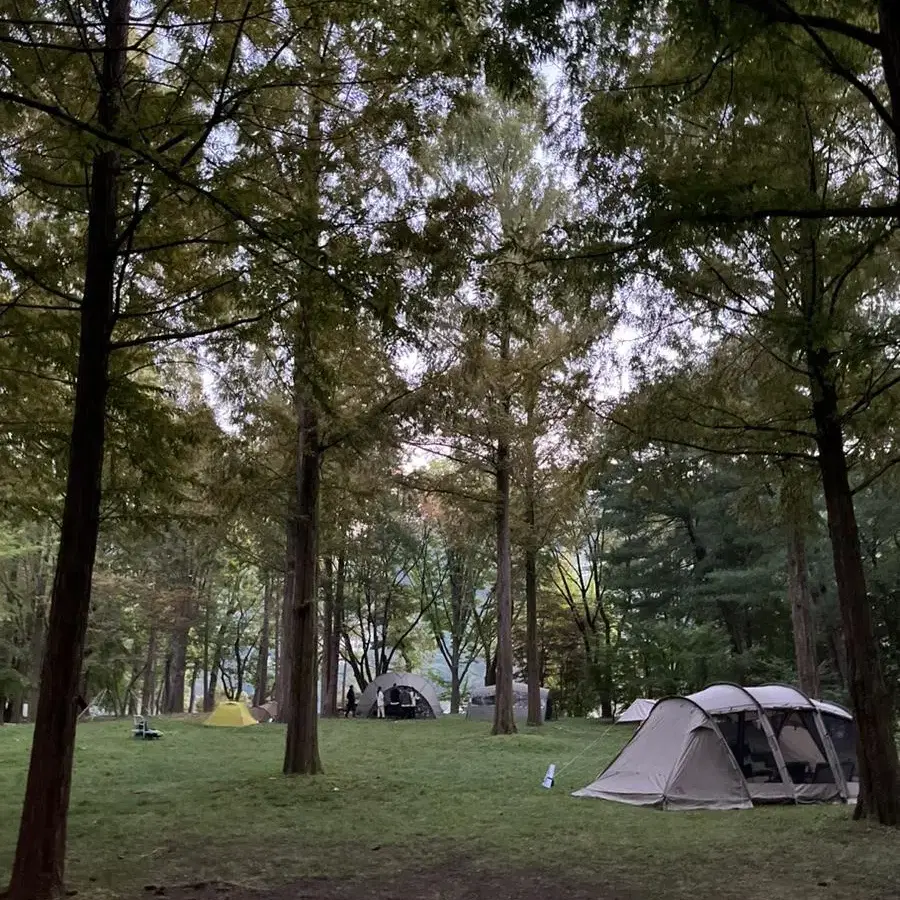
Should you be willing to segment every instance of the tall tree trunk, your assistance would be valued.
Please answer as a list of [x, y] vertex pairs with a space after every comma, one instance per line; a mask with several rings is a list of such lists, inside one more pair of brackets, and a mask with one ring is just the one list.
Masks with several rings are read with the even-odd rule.
[[496, 677], [493, 734], [511, 734], [516, 732], [514, 713], [513, 682], [511, 574], [510, 529], [510, 497], [509, 446], [505, 439], [498, 441], [496, 485], [497, 571], [496, 597], [498, 618], [498, 642], [496, 658]]
[[[222, 638], [226, 627], [222, 625], [218, 629], [210, 660], [210, 676], [204, 701], [204, 711], [213, 711], [216, 705], [215, 701], [218, 681], [222, 671], [221, 665], [223, 650]], [[228, 698], [225, 681], [223, 676], [223, 690]]]
[[342, 547], [338, 557], [333, 612], [333, 616], [330, 642], [327, 649], [329, 674], [329, 695], [327, 700], [328, 708], [333, 715], [337, 715], [338, 705], [338, 681], [341, 639], [344, 626], [344, 602], [346, 583], [346, 554]]
[[461, 681], [459, 671], [458, 660], [455, 665], [451, 667], [450, 704], [450, 712], [453, 716], [459, 714], [461, 705]]
[[192, 617], [193, 597], [190, 592], [179, 599], [176, 612], [177, 618], [170, 637], [169, 652], [169, 662], [166, 685], [164, 713], [184, 713], [184, 706], [187, 660], [187, 650]]
[[260, 706], [266, 702], [268, 694], [269, 635], [272, 593], [272, 576], [267, 572], [265, 576], [263, 604], [263, 620], [260, 637], [255, 682], [254, 705]]
[[498, 661], [498, 655], [497, 648], [494, 648], [493, 653], [486, 647], [486, 661], [484, 679], [484, 686], [495, 686], [497, 683]]
[[330, 700], [332, 693], [332, 671], [330, 665], [330, 653], [334, 624], [334, 562], [332, 556], [327, 556], [324, 561], [323, 608], [322, 650], [321, 657], [321, 712], [323, 717], [332, 717], [336, 715], [336, 709], [330, 706]]
[[527, 391], [526, 398], [525, 487], [526, 525], [525, 548], [526, 647], [526, 660], [528, 695], [527, 725], [536, 726], [541, 725], [540, 665], [538, 639], [537, 592], [537, 567], [538, 539], [536, 525], [535, 476], [536, 464], [536, 443], [535, 420], [537, 405], [537, 385], [532, 382]]
[[165, 654], [164, 660], [163, 671], [159, 691], [157, 708], [158, 712], [168, 712], [169, 706], [171, 702], [169, 693], [172, 662], [171, 650]]
[[525, 553], [526, 636], [526, 653], [528, 696], [528, 711], [527, 724], [531, 726], [541, 726], [540, 666], [538, 646], [537, 593], [537, 559], [533, 470], [530, 458], [526, 489], [527, 543]]
[[26, 696], [29, 707], [29, 719], [33, 721], [35, 717], [40, 687], [40, 677], [44, 647], [45, 621], [42, 598], [40, 612], [37, 611], [37, 598], [36, 601], [35, 616], [31, 638], [30, 647], [29, 687]]
[[829, 630], [829, 646], [834, 667], [835, 673], [837, 674], [841, 687], [846, 690], [848, 689], [848, 681], [846, 647], [846, 642], [844, 638], [841, 626], [837, 624]]
[[[118, 151], [102, 145], [96, 150], [92, 165], [87, 234], [86, 268], [81, 309], [77, 375], [66, 492], [29, 770], [18, 840], [8, 894], [9, 900], [43, 900], [63, 894], [66, 835], [76, 723], [75, 701], [81, 670], [90, 604], [92, 574], [99, 532], [110, 341], [114, 310], [114, 292], [117, 246], [117, 216], [120, 158]], [[110, 0], [105, 29], [102, 68], [99, 74], [98, 124], [103, 132], [114, 132], [118, 126], [123, 73], [125, 68], [130, 0]]]
[[317, 600], [316, 596], [319, 492], [321, 465], [317, 415], [311, 400], [302, 389], [297, 396], [296, 490], [297, 506], [295, 513], [295, 584], [292, 608], [293, 650], [291, 681], [291, 707], [288, 723], [283, 772], [287, 774], [316, 774], [322, 771], [317, 737]]
[[809, 582], [805, 535], [801, 524], [794, 522], [789, 525], [787, 561], [788, 573], [788, 591], [791, 609], [792, 625], [798, 682], [799, 688], [812, 697], [819, 697], [819, 680], [812, 598]]
[[532, 546], [525, 551], [526, 634], [526, 650], [528, 697], [528, 725], [537, 726], [541, 725], [540, 672], [540, 665], [538, 649], [537, 594], [537, 552]]
[[[496, 565], [497, 569], [496, 594], [498, 628], [494, 719], [492, 735], [516, 733], [514, 713], [512, 631], [510, 509], [510, 448], [508, 435], [511, 405], [508, 387], [504, 387], [501, 408], [501, 419], [496, 457]], [[507, 311], [502, 309], [500, 344], [501, 376], [504, 380], [509, 376], [506, 367], [510, 353], [510, 325]]]
[[[272, 695], [276, 702], [279, 696], [279, 689], [282, 654], [282, 610], [277, 604], [273, 610], [274, 618], [274, 665], [273, 688]], [[284, 592], [282, 589], [282, 602]]]
[[208, 706], [208, 698], [210, 694], [210, 686], [215, 680], [214, 668], [211, 664], [210, 652], [211, 628], [211, 597], [208, 592], [204, 608], [203, 654], [203, 685], [202, 708], [204, 712], [212, 711]]
[[286, 523], [286, 557], [282, 604], [281, 625], [281, 650], [279, 658], [277, 689], [276, 697], [278, 706], [278, 722], [288, 723], [291, 707], [291, 688], [293, 663], [295, 656], [293, 625], [293, 610], [296, 554], [295, 547], [297, 529], [295, 521], [297, 499], [295, 492], [295, 479], [292, 477], [289, 503], [291, 507]]
[[156, 645], [157, 635], [155, 622], [150, 625], [146, 663], [142, 683], [141, 708], [141, 715], [146, 716], [152, 714], [152, 705], [155, 692], [156, 668]]
[[883, 71], [890, 98], [890, 105], [894, 122], [894, 142], [896, 157], [895, 162], [900, 170], [900, 128], [897, 123], [897, 118], [900, 113], [900, 9], [895, 0], [879, 0], [878, 5], [879, 27]]
[[196, 700], [196, 684], [199, 672], [199, 662], [195, 659], [190, 680], [189, 697], [187, 710], [188, 714], [193, 714]]
[[840, 609], [846, 645], [847, 669], [851, 700], [858, 731], [858, 759], [860, 770], [860, 791], [855, 816], [872, 818], [885, 825], [900, 825], [900, 784], [898, 780], [898, 757], [893, 731], [893, 705], [883, 674], [871, 613], [845, 453], [843, 429], [839, 412], [836, 387], [829, 373], [831, 361], [826, 351], [811, 350], [808, 354], [818, 457], [826, 506]]

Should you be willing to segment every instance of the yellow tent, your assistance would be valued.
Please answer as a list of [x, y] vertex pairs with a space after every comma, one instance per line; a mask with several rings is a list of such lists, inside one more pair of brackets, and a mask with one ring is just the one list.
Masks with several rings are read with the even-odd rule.
[[225, 727], [244, 727], [258, 724], [245, 703], [234, 701], [221, 701], [207, 718], [203, 725]]

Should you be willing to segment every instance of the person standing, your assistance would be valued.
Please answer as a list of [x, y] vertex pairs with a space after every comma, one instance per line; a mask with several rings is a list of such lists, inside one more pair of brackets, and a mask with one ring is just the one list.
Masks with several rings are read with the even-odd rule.
[[384, 693], [380, 685], [378, 686], [376, 696], [377, 718], [381, 719], [385, 719], [385, 700]]
[[355, 717], [357, 702], [354, 688], [352, 684], [348, 690], [346, 701], [345, 718], [350, 717]]

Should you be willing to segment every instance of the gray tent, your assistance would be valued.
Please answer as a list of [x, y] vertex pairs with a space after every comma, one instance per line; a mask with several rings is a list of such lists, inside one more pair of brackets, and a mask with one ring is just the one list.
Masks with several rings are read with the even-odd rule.
[[[476, 687], [472, 689], [466, 711], [466, 718], [488, 720], [493, 720], [495, 701], [495, 685]], [[514, 716], [516, 720], [527, 721], [528, 709], [528, 687], [526, 683], [513, 682], [514, 704]], [[549, 689], [540, 688], [541, 702], [541, 721], [552, 718]]]
[[778, 685], [745, 688], [730, 684], [715, 684], [693, 695], [661, 699], [624, 749], [592, 784], [576, 792], [574, 796], [597, 797], [631, 804], [680, 809], [716, 808], [721, 809], [747, 808], [759, 802], [794, 802], [853, 801], [858, 791], [855, 745], [856, 733], [851, 714], [836, 704], [814, 701], [792, 686]]
[[385, 695], [386, 704], [388, 703], [390, 691], [395, 686], [408, 689], [415, 701], [415, 718], [436, 718], [443, 714], [437, 689], [433, 683], [418, 674], [388, 672], [375, 678], [366, 688], [358, 700], [357, 717], [375, 717], [377, 713], [376, 699], [377, 689], [380, 685]]
[[639, 723], [645, 721], [648, 717], [654, 706], [657, 701], [644, 698], [637, 698], [615, 719], [616, 724], [633, 723]]

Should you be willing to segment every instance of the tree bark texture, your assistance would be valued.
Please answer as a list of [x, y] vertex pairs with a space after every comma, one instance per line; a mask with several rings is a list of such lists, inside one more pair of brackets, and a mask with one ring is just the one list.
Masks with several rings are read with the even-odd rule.
[[[510, 448], [508, 435], [511, 401], [508, 388], [504, 387], [501, 405], [501, 418], [496, 455], [496, 562], [497, 643], [496, 666], [495, 703], [492, 735], [516, 733], [514, 711], [513, 680], [512, 621], [510, 508]], [[509, 359], [511, 335], [508, 311], [502, 306], [501, 311], [500, 345], [501, 377], [507, 377], [506, 367]]]
[[294, 520], [297, 502], [295, 491], [295, 479], [291, 478], [292, 483], [289, 502], [291, 507], [286, 524], [286, 555], [281, 618], [281, 634], [279, 660], [277, 674], [276, 697], [278, 708], [278, 722], [288, 723], [291, 707], [292, 672], [294, 656], [293, 607], [296, 557], [295, 546], [297, 528]]
[[330, 651], [334, 626], [334, 583], [335, 577], [333, 557], [329, 556], [324, 561], [323, 601], [322, 620], [321, 688], [321, 713], [323, 717], [332, 717], [336, 715], [336, 708], [330, 704], [332, 693], [332, 683], [336, 678], [336, 670], [333, 674], [330, 664]]
[[[114, 294], [117, 248], [117, 209], [121, 160], [116, 150], [100, 145], [92, 161], [88, 219], [86, 265], [80, 323], [77, 373], [68, 472], [57, 561], [52, 593], [33, 743], [17, 846], [8, 893], [9, 900], [45, 900], [63, 895], [66, 836], [76, 722], [75, 701], [80, 677], [90, 604], [91, 584], [99, 532], [110, 341], [114, 310]], [[98, 75], [98, 122], [103, 131], [113, 131], [118, 127], [131, 0], [110, 0], [105, 29], [102, 67]]]
[[893, 705], [883, 674], [873, 624], [845, 452], [843, 429], [839, 413], [836, 386], [828, 374], [830, 361], [825, 353], [812, 351], [808, 354], [819, 465], [824, 493], [842, 623], [845, 638], [848, 685], [858, 732], [858, 761], [860, 772], [860, 789], [856, 816], [872, 818], [885, 825], [897, 826], [900, 822], [900, 785], [898, 781], [898, 757], [893, 731]]
[[900, 129], [897, 124], [897, 117], [900, 113], [900, 5], [894, 0], [879, 0], [878, 7], [879, 26], [881, 45], [882, 65], [890, 100], [890, 104], [894, 125], [894, 141], [898, 177], [900, 177]]
[[509, 445], [504, 438], [498, 441], [496, 486], [497, 571], [496, 601], [497, 605], [498, 637], [493, 734], [513, 734], [517, 731], [514, 716], [511, 581]]
[[805, 536], [800, 523], [792, 523], [789, 528], [787, 561], [788, 571], [788, 590], [790, 603], [798, 684], [800, 689], [812, 697], [818, 697], [820, 691], [812, 594], [810, 589]]
[[193, 619], [194, 601], [193, 587], [180, 590], [175, 607], [175, 621], [171, 631], [169, 643], [169, 665], [166, 678], [163, 712], [177, 714], [184, 713], [187, 652], [190, 632]]
[[528, 695], [528, 715], [527, 724], [533, 726], [541, 726], [540, 665], [538, 646], [537, 594], [537, 553], [533, 547], [529, 547], [525, 554], [526, 633], [526, 652]]
[[317, 725], [318, 721], [317, 698], [318, 677], [317, 654], [317, 598], [316, 594], [318, 539], [318, 516], [321, 463], [317, 416], [312, 400], [300, 391], [297, 400], [296, 491], [297, 505], [294, 521], [295, 576], [292, 608], [293, 654], [291, 673], [290, 709], [283, 770], [285, 774], [316, 774], [322, 771], [318, 746]]
[[195, 661], [192, 668], [192, 673], [190, 681], [189, 694], [189, 698], [187, 710], [188, 714], [193, 714], [196, 700], [196, 684], [199, 672], [199, 663]]
[[266, 573], [264, 584], [263, 609], [263, 619], [259, 643], [254, 695], [254, 705], [260, 706], [267, 701], [268, 689], [269, 639], [272, 593], [272, 581], [270, 573]]
[[151, 623], [149, 634], [146, 663], [142, 682], [141, 705], [141, 715], [147, 716], [152, 714], [155, 694], [156, 672], [156, 651], [157, 633], [155, 623]]
[[346, 586], [346, 555], [342, 549], [338, 558], [330, 640], [326, 651], [329, 674], [329, 694], [327, 702], [332, 715], [336, 715], [339, 706], [338, 697], [338, 684], [341, 640], [344, 626], [344, 602]]
[[528, 704], [527, 725], [532, 726], [540, 726], [542, 722], [540, 688], [540, 665], [538, 645], [537, 594], [537, 542], [534, 491], [534, 459], [533, 438], [528, 438], [530, 443], [526, 477], [526, 518], [527, 530], [525, 556], [526, 641], [526, 659], [528, 694]]

